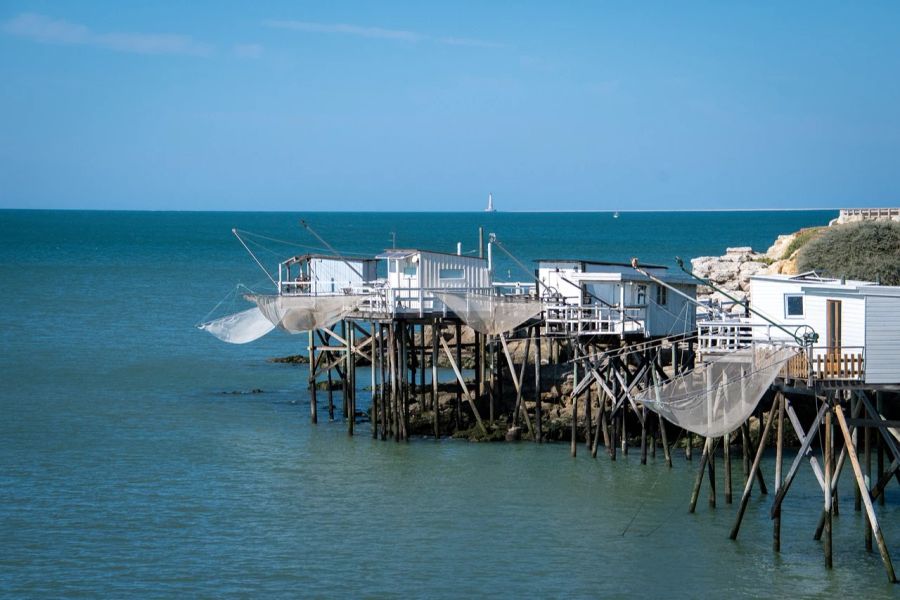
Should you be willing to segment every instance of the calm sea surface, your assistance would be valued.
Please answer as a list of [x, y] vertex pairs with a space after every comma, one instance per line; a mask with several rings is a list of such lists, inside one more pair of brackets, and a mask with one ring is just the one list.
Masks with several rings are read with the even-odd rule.
[[[248, 346], [229, 346], [192, 327], [239, 283], [265, 291], [265, 277], [229, 232], [234, 227], [305, 246], [321, 246], [297, 225], [301, 215], [342, 252], [374, 252], [390, 246], [393, 231], [399, 246], [453, 251], [460, 240], [466, 252], [477, 248], [477, 226], [495, 233], [519, 259], [581, 257], [673, 264], [673, 257], [722, 253], [727, 246], [750, 245], [764, 251], [777, 234], [828, 222], [837, 212], [635, 213], [505, 214], [151, 213], [0, 211], [0, 595], [12, 597], [73, 596], [261, 596], [582, 597], [640, 595], [647, 597], [770, 596], [891, 596], [878, 555], [864, 552], [861, 516], [853, 512], [850, 477], [845, 474], [835, 536], [835, 570], [824, 570], [820, 545], [812, 540], [821, 498], [805, 468], [785, 504], [782, 554], [772, 553], [768, 501], [754, 494], [738, 543], [727, 540], [735, 508], [707, 509], [704, 496], [696, 515], [686, 513], [693, 473], [680, 454], [671, 471], [661, 461], [641, 467], [635, 452], [615, 463], [585, 456], [570, 459], [567, 445], [493, 444], [423, 440], [401, 445], [371, 441], [365, 425], [349, 440], [342, 423], [310, 424], [305, 368], [268, 364], [266, 358], [301, 351], [303, 339], [274, 333]], [[900, 499], [894, 486], [881, 518], [895, 557], [900, 557]], [[267, 265], [305, 249], [260, 239], [259, 256]], [[525, 281], [528, 275], [498, 251], [497, 273]], [[215, 314], [244, 307], [241, 300], [226, 299]]]

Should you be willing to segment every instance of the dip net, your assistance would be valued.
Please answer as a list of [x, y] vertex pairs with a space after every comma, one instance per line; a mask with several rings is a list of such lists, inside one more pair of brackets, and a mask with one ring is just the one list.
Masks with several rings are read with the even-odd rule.
[[208, 332], [224, 342], [235, 344], [243, 344], [251, 342], [269, 333], [276, 326], [256, 306], [249, 309], [204, 323], [197, 327]]
[[488, 335], [496, 335], [513, 330], [542, 312], [542, 304], [540, 300], [527, 297], [504, 297], [467, 293], [463, 295], [451, 293], [436, 293], [446, 306], [451, 310], [470, 327], [476, 331]]
[[798, 353], [797, 349], [767, 345], [759, 345], [735, 351], [684, 374], [667, 383], [649, 387], [641, 392], [635, 399], [674, 424], [694, 433], [707, 437], [719, 437], [736, 430], [751, 415], [785, 363]]
[[328, 327], [339, 321], [346, 315], [356, 309], [366, 296], [358, 295], [314, 296], [286, 296], [249, 294], [244, 297], [256, 303], [259, 310], [272, 325], [293, 334]]

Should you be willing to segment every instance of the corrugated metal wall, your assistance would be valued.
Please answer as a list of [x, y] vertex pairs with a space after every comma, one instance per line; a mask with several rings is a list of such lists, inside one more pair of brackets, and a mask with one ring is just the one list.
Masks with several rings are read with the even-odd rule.
[[338, 259], [320, 258], [311, 258], [310, 263], [310, 276], [313, 282], [312, 291], [319, 294], [339, 292], [342, 288], [359, 286], [368, 281], [372, 281], [375, 277], [376, 261], [352, 260], [347, 261], [358, 271], [363, 275], [362, 277], [343, 261]]
[[[490, 281], [486, 261], [478, 258], [423, 252], [420, 254], [419, 273], [420, 286], [427, 289], [436, 288], [450, 289], [471, 288], [486, 288], [490, 286]], [[444, 279], [440, 277], [442, 269], [462, 270], [463, 278]]]
[[887, 297], [867, 296], [865, 310], [867, 315], [865, 332], [866, 338], [865, 377], [866, 383], [888, 383], [893, 384], [900, 383], [900, 297]]

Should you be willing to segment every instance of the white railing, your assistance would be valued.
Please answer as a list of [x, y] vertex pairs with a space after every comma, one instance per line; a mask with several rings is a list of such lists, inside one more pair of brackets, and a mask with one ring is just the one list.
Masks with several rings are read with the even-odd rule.
[[698, 338], [698, 348], [701, 353], [712, 354], [729, 352], [750, 346], [754, 342], [792, 342], [796, 341], [785, 330], [789, 331], [798, 336], [802, 336], [805, 325], [785, 325], [781, 327], [767, 323], [751, 322], [750, 318], [740, 317], [730, 317], [718, 319], [706, 319], [697, 321]]
[[552, 335], [621, 335], [634, 333], [639, 334], [644, 332], [646, 320], [646, 305], [619, 307], [598, 306], [588, 305], [548, 304], [545, 308], [545, 318], [547, 326], [547, 332]]
[[433, 315], [439, 313], [445, 316], [449, 310], [441, 300], [436, 296], [434, 292], [442, 292], [463, 294], [470, 293], [489, 295], [493, 293], [493, 288], [392, 288], [384, 286], [371, 286], [373, 287], [354, 288], [347, 293], [357, 293], [369, 296], [360, 306], [358, 310], [364, 313], [376, 313], [386, 315], [416, 315], [421, 317], [427, 314]]

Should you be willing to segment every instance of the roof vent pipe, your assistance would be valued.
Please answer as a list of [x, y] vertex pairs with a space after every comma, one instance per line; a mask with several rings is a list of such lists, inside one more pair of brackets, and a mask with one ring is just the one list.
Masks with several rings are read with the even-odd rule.
[[460, 256], [462, 255], [462, 244], [461, 242], [457, 242], [457, 255]]

